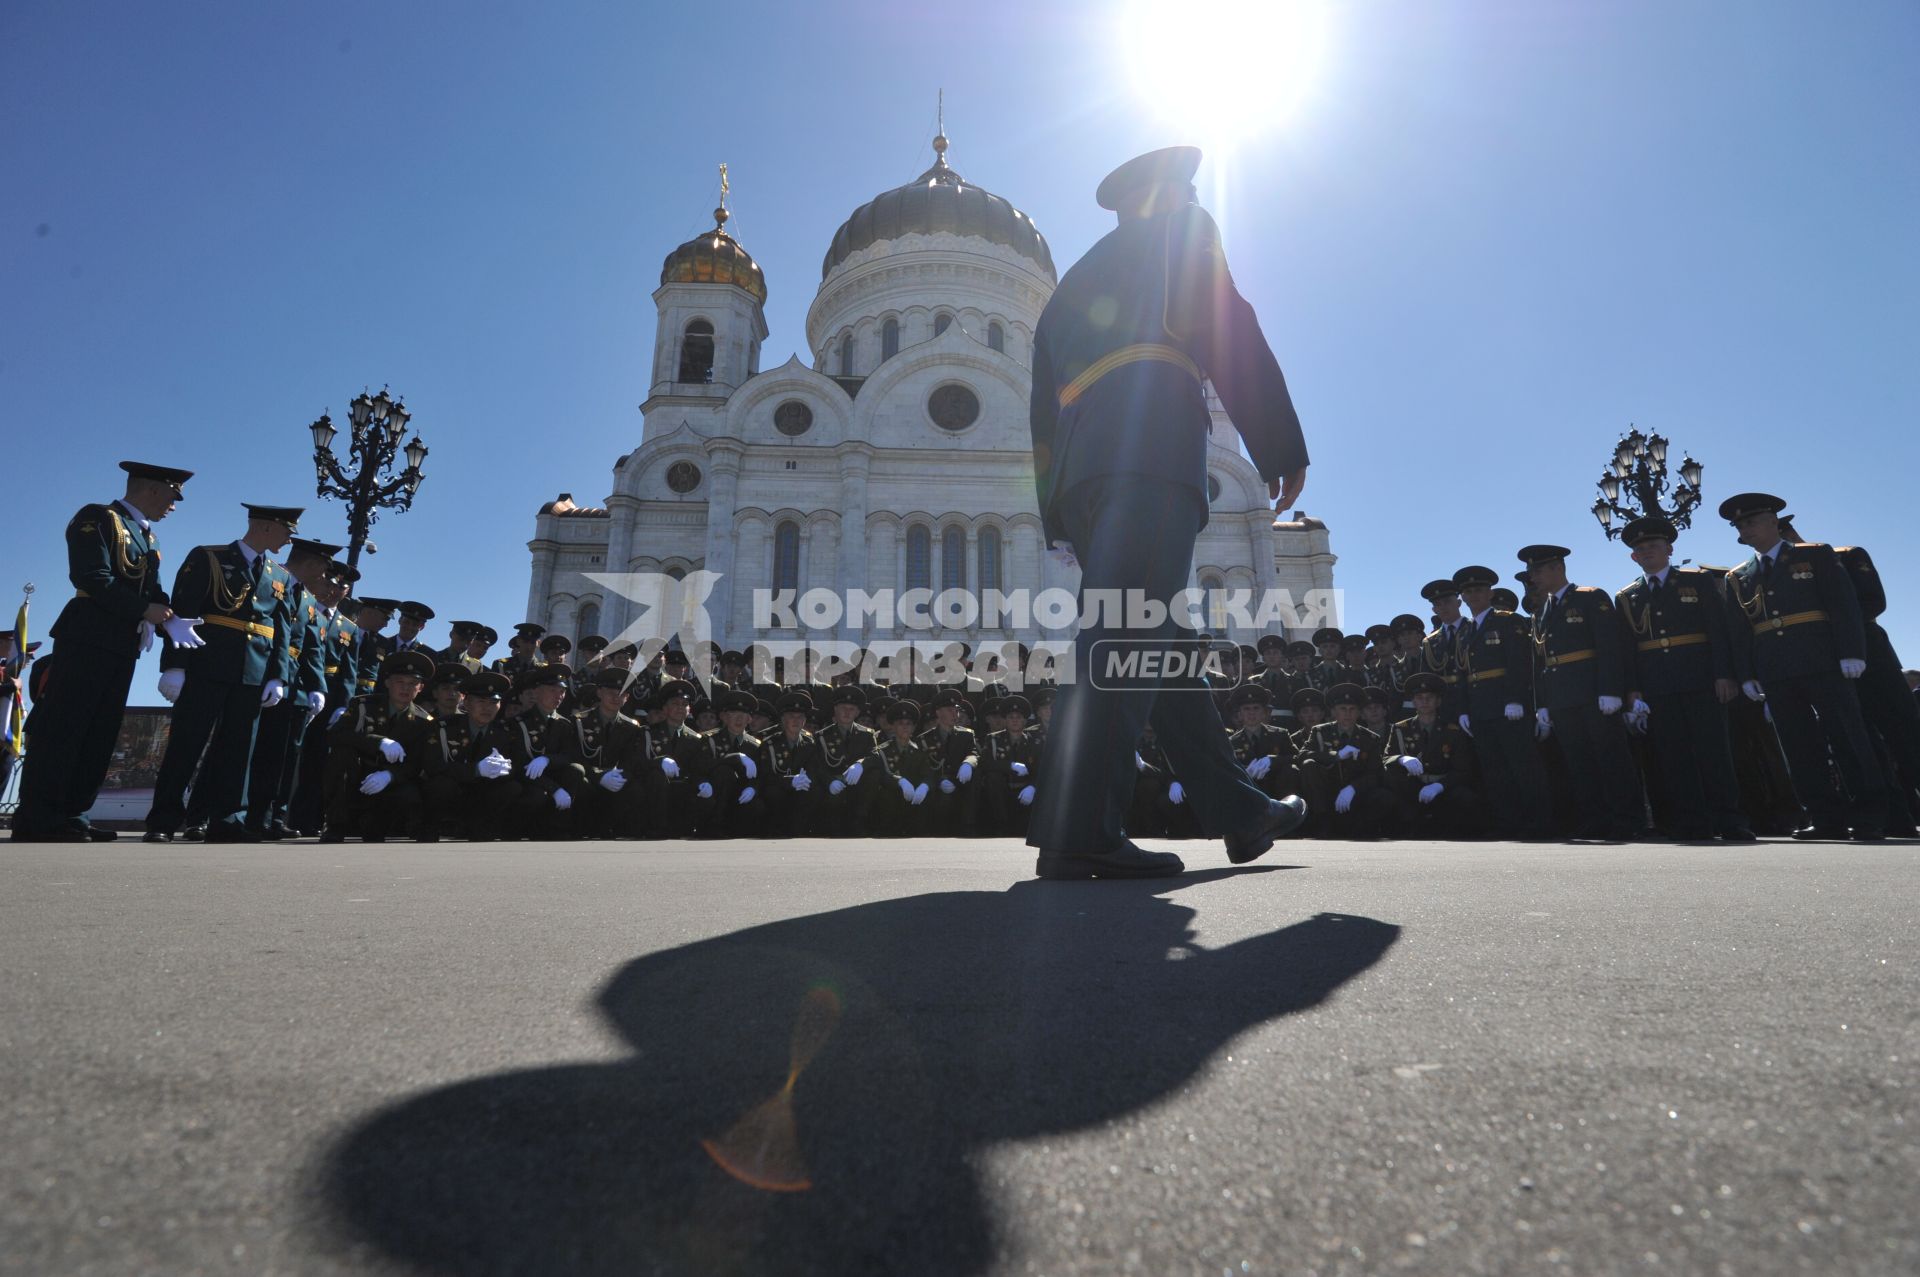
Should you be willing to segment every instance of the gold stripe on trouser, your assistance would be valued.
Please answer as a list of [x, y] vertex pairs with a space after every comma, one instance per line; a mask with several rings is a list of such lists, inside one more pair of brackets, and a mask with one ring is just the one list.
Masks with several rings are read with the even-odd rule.
[[1595, 658], [1596, 653], [1595, 649], [1585, 649], [1580, 651], [1548, 656], [1545, 660], [1545, 665], [1550, 668]]
[[271, 639], [275, 636], [274, 626], [260, 624], [222, 615], [212, 615], [204, 618], [201, 623], [236, 630], [255, 636]]
[[1098, 359], [1059, 392], [1059, 403], [1061, 408], [1070, 405], [1103, 376], [1127, 364], [1149, 361], [1165, 362], [1176, 365], [1198, 380], [1202, 379], [1201, 371], [1191, 358], [1176, 348], [1155, 343], [1140, 343], [1120, 348]]
[[1505, 675], [1507, 671], [1505, 667], [1473, 672], [1468, 677], [1469, 683], [1477, 683]]
[[1752, 624], [1753, 633], [1759, 634], [1801, 624], [1813, 622], [1821, 622], [1829, 620], [1828, 614], [1820, 610], [1812, 610], [1772, 618]]
[[1641, 641], [1636, 647], [1641, 651], [1664, 650], [1668, 648], [1695, 645], [1708, 642], [1709, 636], [1704, 633], [1693, 633], [1681, 635], [1668, 636], [1657, 639]]

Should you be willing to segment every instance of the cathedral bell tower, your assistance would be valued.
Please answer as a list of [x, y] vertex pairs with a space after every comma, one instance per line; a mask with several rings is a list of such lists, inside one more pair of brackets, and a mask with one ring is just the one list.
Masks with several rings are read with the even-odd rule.
[[654, 294], [658, 317], [648, 408], [663, 401], [695, 404], [722, 401], [759, 370], [760, 347], [768, 332], [763, 311], [767, 291], [762, 269], [724, 228], [728, 220], [726, 166], [721, 166], [722, 200], [714, 211], [715, 227], [676, 248], [664, 259], [660, 286]]

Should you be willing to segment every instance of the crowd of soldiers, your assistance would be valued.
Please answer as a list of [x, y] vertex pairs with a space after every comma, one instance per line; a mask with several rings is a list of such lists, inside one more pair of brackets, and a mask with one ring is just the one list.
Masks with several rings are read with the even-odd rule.
[[[999, 682], [992, 669], [1031, 669], [1024, 646], [979, 653], [963, 681], [861, 680], [861, 670], [780, 684], [765, 651], [707, 648], [702, 678], [676, 646], [641, 664], [637, 646], [516, 625], [501, 656], [498, 631], [475, 621], [451, 621], [443, 644], [426, 638], [436, 612], [424, 603], [352, 593], [359, 576], [334, 545], [297, 536], [300, 509], [247, 505], [247, 535], [191, 551], [163, 592], [151, 525], [178, 501], [186, 473], [129, 463], [129, 499], [83, 508], [67, 531], [77, 598], [62, 615], [36, 700], [16, 838], [80, 839], [112, 836], [88, 826], [106, 700], [124, 693], [140, 645], [163, 640], [161, 692], [174, 706], [146, 841], [577, 838], [1019, 836], [1046, 772], [1053, 685]], [[1520, 549], [1522, 596], [1500, 588], [1495, 570], [1471, 565], [1420, 589], [1430, 617], [1403, 614], [1355, 635], [1324, 627], [1306, 641], [1270, 634], [1247, 646], [1214, 641], [1207, 675], [1162, 694], [1212, 696], [1239, 763], [1266, 793], [1307, 799], [1306, 837], [1752, 840], [1758, 833], [1816, 838], [1911, 836], [1920, 789], [1920, 709], [1877, 618], [1886, 599], [1864, 550], [1799, 542], [1779, 498], [1743, 493], [1720, 510], [1756, 554], [1731, 571], [1673, 565], [1677, 529], [1661, 518], [1638, 519], [1623, 536], [1641, 573], [1619, 592], [1570, 583], [1564, 546]], [[1195, 836], [1201, 825], [1149, 727], [1135, 746], [1136, 784], [1126, 826], [1131, 836]], [[106, 643], [103, 613], [125, 634]]]

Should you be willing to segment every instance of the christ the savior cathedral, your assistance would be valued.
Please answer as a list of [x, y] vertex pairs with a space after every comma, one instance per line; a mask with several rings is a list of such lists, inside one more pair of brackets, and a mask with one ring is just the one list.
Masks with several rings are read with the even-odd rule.
[[[567, 493], [539, 508], [532, 541], [528, 618], [569, 637], [619, 633], [629, 619], [627, 599], [594, 583], [587, 574], [707, 570], [721, 575], [707, 603], [716, 638], [726, 647], [795, 638], [1040, 640], [1039, 629], [904, 631], [844, 621], [830, 632], [753, 628], [754, 589], [850, 591], [1077, 589], [1079, 572], [1044, 553], [1027, 427], [1032, 335], [1058, 276], [1046, 241], [1027, 214], [950, 168], [942, 135], [930, 169], [856, 208], [832, 237], [805, 326], [812, 359], [761, 369], [767, 287], [761, 268], [725, 229], [726, 209], [716, 209], [716, 227], [668, 253], [655, 294], [658, 322], [639, 444], [615, 462], [605, 506], [582, 506]], [[1196, 547], [1194, 584], [1206, 589], [1289, 589], [1295, 600], [1332, 587], [1333, 556], [1325, 525], [1300, 513], [1279, 521], [1216, 400], [1208, 471], [1212, 516]], [[1256, 636], [1215, 607], [1210, 628], [1246, 643]]]

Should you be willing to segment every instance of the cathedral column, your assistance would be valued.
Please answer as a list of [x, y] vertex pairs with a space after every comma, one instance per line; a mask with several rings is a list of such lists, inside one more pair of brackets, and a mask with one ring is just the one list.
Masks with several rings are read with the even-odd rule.
[[528, 619], [544, 625], [546, 621], [559, 546], [556, 542], [540, 538], [532, 542], [533, 564], [526, 615]]
[[[871, 446], [863, 443], [849, 443], [838, 449], [841, 468], [840, 503], [840, 537], [837, 587], [844, 597], [853, 590], [866, 588], [868, 559], [867, 527], [868, 501], [868, 481], [873, 450]], [[858, 627], [850, 616], [842, 619], [838, 637], [844, 640], [859, 641]]]
[[[610, 525], [604, 571], [609, 574], [623, 574], [628, 573], [637, 503], [632, 498], [623, 494], [614, 494], [608, 498]], [[618, 589], [607, 589], [601, 622], [605, 635], [617, 636], [627, 625], [630, 600]]]
[[[707, 607], [715, 630], [726, 630], [730, 627], [735, 593], [735, 523], [738, 477], [745, 449], [737, 440], [718, 438], [707, 442], [709, 466], [706, 533], [703, 567], [707, 572], [721, 574], [709, 597]], [[718, 633], [714, 636], [725, 646], [728, 642], [728, 634]]]
[[1260, 601], [1260, 593], [1278, 588], [1278, 576], [1275, 558], [1275, 547], [1272, 526], [1274, 515], [1272, 511], [1262, 508], [1249, 512], [1247, 519], [1248, 536], [1255, 579], [1256, 597], [1253, 602], [1256, 610]]
[[1029, 592], [1029, 615], [1026, 631], [1015, 636], [1027, 642], [1039, 629], [1031, 614], [1032, 607], [1045, 585], [1044, 559], [1040, 552], [1038, 529], [1031, 524], [1022, 522], [1013, 527], [1008, 550], [1009, 561], [1005, 577], [1012, 586]]

